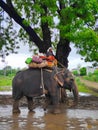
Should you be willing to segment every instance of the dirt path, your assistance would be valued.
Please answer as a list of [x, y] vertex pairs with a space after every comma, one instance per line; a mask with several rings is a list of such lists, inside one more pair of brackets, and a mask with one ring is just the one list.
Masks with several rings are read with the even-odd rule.
[[89, 81], [87, 80], [82, 79], [84, 78], [80, 78], [80, 81], [86, 85], [86, 86], [96, 90], [97, 93], [98, 90], [98, 83]]

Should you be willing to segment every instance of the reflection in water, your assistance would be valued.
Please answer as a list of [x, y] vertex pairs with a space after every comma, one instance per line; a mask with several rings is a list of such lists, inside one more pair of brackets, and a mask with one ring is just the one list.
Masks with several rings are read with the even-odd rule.
[[[12, 95], [12, 91], [0, 91], [0, 95]], [[92, 94], [86, 93], [79, 92], [79, 95], [82, 96], [90, 96]], [[69, 94], [70, 94], [70, 93], [69, 92]]]
[[23, 109], [21, 106], [21, 113], [19, 114], [12, 114], [12, 106], [1, 106], [0, 109], [0, 130], [97, 130], [98, 128], [98, 110], [89, 110], [73, 109], [69, 109], [63, 110], [63, 113], [55, 115], [50, 113], [49, 110], [45, 112], [44, 111], [41, 107], [37, 107], [34, 111], [36, 112], [34, 114], [34, 112], [32, 113], [27, 110], [28, 109], [24, 107]]
[[87, 118], [98, 119], [98, 110], [83, 110], [79, 109], [75, 110], [74, 109], [72, 110], [68, 110], [67, 115], [71, 118], [75, 118], [73, 117], [80, 118]]
[[12, 95], [12, 91], [0, 91], [0, 95]]
[[38, 106], [35, 110], [34, 109], [35, 113], [33, 117], [36, 118], [40, 118], [44, 116], [46, 112], [47, 111], [43, 111], [43, 108], [39, 107]]

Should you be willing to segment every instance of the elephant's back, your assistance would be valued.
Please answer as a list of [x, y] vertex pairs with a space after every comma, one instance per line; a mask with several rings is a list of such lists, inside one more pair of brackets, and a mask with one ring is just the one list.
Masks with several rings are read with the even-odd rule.
[[[40, 95], [40, 91], [41, 79], [41, 75], [40, 71], [42, 70], [39, 69], [28, 69], [17, 73], [13, 80], [13, 93], [16, 93], [14, 95], [21, 93], [24, 95], [32, 96], [39, 95]], [[17, 94], [16, 92], [17, 90]]]
[[41, 76], [41, 70], [39, 69], [34, 68], [36, 69], [31, 68], [33, 69], [28, 69], [20, 72], [16, 75], [16, 79], [20, 79], [24, 81], [25, 82], [26, 80], [26, 84], [28, 82], [33, 82], [31, 81], [35, 82], [34, 81], [36, 82], [40, 80]]
[[31, 68], [26, 70], [23, 72], [23, 74], [24, 76], [29, 75], [27, 76], [32, 76], [37, 77], [35, 76], [40, 76], [41, 72], [41, 69], [37, 68]]

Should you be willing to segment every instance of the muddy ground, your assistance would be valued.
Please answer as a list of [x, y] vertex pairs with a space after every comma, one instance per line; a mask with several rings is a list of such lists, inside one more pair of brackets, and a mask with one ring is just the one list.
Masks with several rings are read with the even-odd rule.
[[[76, 105], [75, 108], [80, 109], [90, 109], [95, 110], [93, 109], [97, 110], [96, 109], [98, 110], [98, 97], [94, 96], [90, 94], [88, 94], [80, 93], [79, 95], [79, 99], [77, 107]], [[3, 94], [1, 94], [0, 97], [0, 105], [12, 105], [13, 99], [12, 101], [12, 96], [9, 94], [6, 95], [5, 93]], [[41, 97], [38, 97], [34, 99], [35, 108], [37, 106], [42, 106], [44, 103], [45, 98], [43, 97], [39, 98]], [[63, 105], [68, 108], [70, 108], [73, 102], [73, 98], [69, 96], [67, 100]], [[21, 107], [26, 106], [27, 106], [27, 101], [25, 97], [23, 97], [20, 101], [20, 106], [23, 106]]]
[[27, 103], [25, 98], [23, 98], [20, 102], [20, 107], [21, 113], [19, 114], [12, 114], [12, 98], [10, 94], [8, 95], [5, 94], [1, 95], [0, 96], [0, 130], [98, 130], [98, 97], [93, 96], [89, 94], [80, 93], [78, 105], [76, 107], [72, 107], [73, 100], [72, 97], [69, 96], [67, 102], [63, 104], [60, 104], [60, 108], [62, 111], [62, 113], [61, 114], [57, 114], [55, 115], [51, 113], [51, 107], [50, 105], [46, 111], [43, 110], [43, 106], [44, 98], [43, 96], [41, 99], [39, 97], [35, 99], [34, 98], [35, 104], [35, 108], [33, 113], [30, 113], [27, 108]]

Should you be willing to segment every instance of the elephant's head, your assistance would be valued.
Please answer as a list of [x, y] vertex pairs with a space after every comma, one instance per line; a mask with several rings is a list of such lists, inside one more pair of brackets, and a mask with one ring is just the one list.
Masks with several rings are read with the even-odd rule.
[[69, 89], [71, 92], [71, 89], [73, 85], [74, 80], [74, 76], [68, 69], [64, 74], [64, 82], [63, 86], [65, 89]]
[[73, 74], [67, 69], [65, 68], [61, 70], [56, 73], [54, 77], [57, 82], [58, 82], [60, 86], [66, 89], [69, 89], [70, 91], [73, 81], [74, 81], [74, 77]]

